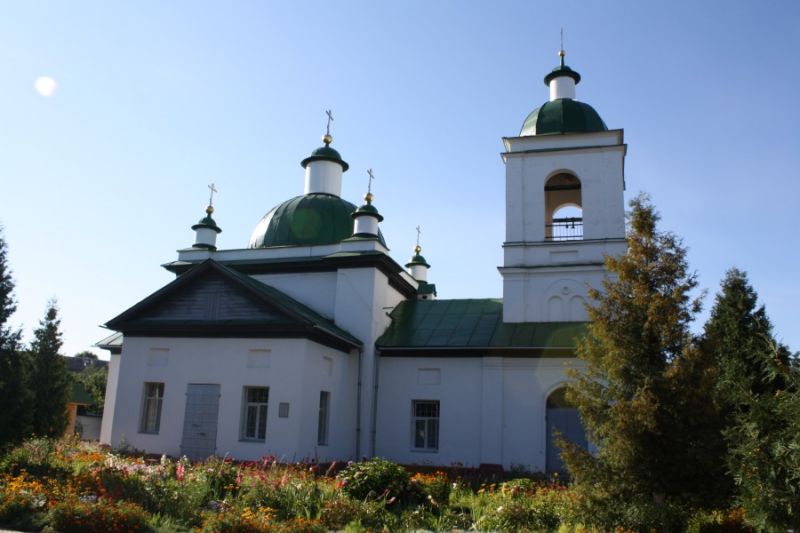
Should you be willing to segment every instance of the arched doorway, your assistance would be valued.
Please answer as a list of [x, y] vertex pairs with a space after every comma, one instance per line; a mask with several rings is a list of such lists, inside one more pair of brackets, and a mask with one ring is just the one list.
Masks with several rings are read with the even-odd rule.
[[588, 449], [588, 441], [577, 409], [566, 400], [566, 387], [560, 387], [552, 392], [548, 397], [546, 407], [546, 430], [547, 434], [546, 461], [546, 473], [564, 472], [565, 468], [561, 458], [561, 451], [555, 441], [555, 434], [558, 433], [567, 440]]

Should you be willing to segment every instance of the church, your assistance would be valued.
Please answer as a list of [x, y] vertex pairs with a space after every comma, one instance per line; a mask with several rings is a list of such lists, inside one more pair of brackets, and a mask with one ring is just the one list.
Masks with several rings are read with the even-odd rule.
[[490, 466], [550, 472], [563, 468], [551, 435], [555, 428], [575, 442], [587, 445], [577, 412], [563, 399], [568, 367], [577, 365], [575, 342], [585, 329], [588, 287], [599, 288], [605, 275], [604, 257], [625, 252], [623, 130], [609, 130], [593, 107], [575, 98], [580, 75], [564, 63], [563, 49], [559, 65], [544, 77], [550, 99], [527, 116], [518, 135], [503, 138], [506, 194], [506, 230], [503, 244], [502, 299], [439, 299], [419, 242], [405, 266], [389, 256], [377, 202], [369, 191], [359, 207], [341, 197], [342, 179], [349, 166], [327, 132], [322, 145], [303, 160], [303, 193], [272, 208], [257, 224], [245, 249], [217, 249], [215, 240], [220, 232], [211, 199], [205, 215], [193, 228], [195, 242], [163, 267], [177, 276], [173, 281], [106, 323], [115, 333], [97, 345], [111, 352], [101, 442], [116, 447], [126, 444], [148, 452], [200, 459], [213, 455], [249, 460], [271, 455], [285, 461], [313, 460], [321, 462], [379, 456], [404, 464]]

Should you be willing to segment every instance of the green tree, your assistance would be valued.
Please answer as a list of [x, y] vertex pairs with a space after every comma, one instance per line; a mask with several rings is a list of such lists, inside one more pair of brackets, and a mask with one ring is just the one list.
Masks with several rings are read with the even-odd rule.
[[87, 406], [86, 411], [93, 413], [102, 414], [104, 405], [105, 393], [107, 382], [107, 376], [108, 372], [107, 367], [102, 367], [88, 366], [82, 371], [73, 376], [75, 380], [82, 384], [94, 401], [91, 405]]
[[737, 484], [737, 497], [749, 520], [761, 530], [774, 531], [800, 527], [800, 378], [796, 368], [792, 368], [790, 351], [775, 340], [770, 321], [763, 306], [757, 307], [757, 295], [744, 272], [733, 268], [726, 275], [705, 328], [702, 343], [703, 350], [716, 359], [719, 374], [715, 389], [716, 401], [720, 406], [728, 448], [727, 465]]
[[21, 333], [18, 329], [14, 329], [7, 323], [17, 308], [13, 293], [14, 283], [7, 260], [7, 246], [0, 227], [0, 407], [0, 447], [20, 440], [30, 433], [32, 416], [30, 396], [25, 363], [20, 349]]
[[578, 356], [585, 364], [570, 373], [574, 381], [568, 389], [568, 398], [578, 409], [590, 440], [597, 448], [596, 455], [562, 441], [564, 461], [583, 502], [585, 518], [605, 529], [620, 526], [635, 529], [682, 530], [689, 509], [715, 505], [726, 496], [722, 455], [724, 451], [716, 410], [709, 391], [714, 382], [708, 359], [694, 344], [688, 327], [700, 308], [700, 301], [691, 296], [697, 285], [695, 275], [688, 271], [685, 248], [674, 234], [657, 230], [658, 214], [644, 194], [632, 200], [625, 255], [606, 259], [607, 276], [602, 289], [589, 291], [594, 305], [587, 307], [590, 321], [587, 334], [577, 347]]
[[31, 384], [34, 393], [33, 410], [33, 429], [35, 434], [42, 436], [62, 436], [67, 423], [66, 406], [70, 391], [70, 382], [65, 363], [59, 352], [62, 345], [62, 335], [59, 330], [60, 322], [56, 301], [50, 300], [44, 319], [40, 321], [39, 327], [34, 331], [34, 339], [31, 345]]

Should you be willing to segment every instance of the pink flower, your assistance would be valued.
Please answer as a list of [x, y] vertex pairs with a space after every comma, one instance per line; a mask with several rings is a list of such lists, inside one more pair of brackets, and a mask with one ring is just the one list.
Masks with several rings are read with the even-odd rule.
[[184, 478], [184, 474], [185, 472], [183, 463], [179, 462], [176, 468], [176, 477], [179, 482], [182, 482]]
[[239, 469], [236, 479], [236, 485], [239, 486], [241, 485], [243, 478], [243, 473], [241, 469]]

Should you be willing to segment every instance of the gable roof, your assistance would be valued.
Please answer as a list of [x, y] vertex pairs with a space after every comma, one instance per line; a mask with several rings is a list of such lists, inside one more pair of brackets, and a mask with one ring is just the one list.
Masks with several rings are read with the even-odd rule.
[[107, 322], [105, 326], [129, 336], [237, 337], [290, 338], [307, 338], [344, 351], [360, 347], [361, 341], [312, 309], [276, 289], [209, 259], [198, 265], [116, 317]]
[[557, 357], [574, 355], [575, 340], [584, 334], [586, 326], [585, 322], [547, 322], [505, 323], [502, 319], [502, 299], [456, 299], [452, 300], [409, 300], [400, 303], [391, 314], [392, 322], [389, 328], [376, 342], [382, 356], [448, 356], [481, 356], [490, 355], [538, 357], [547, 356]]

